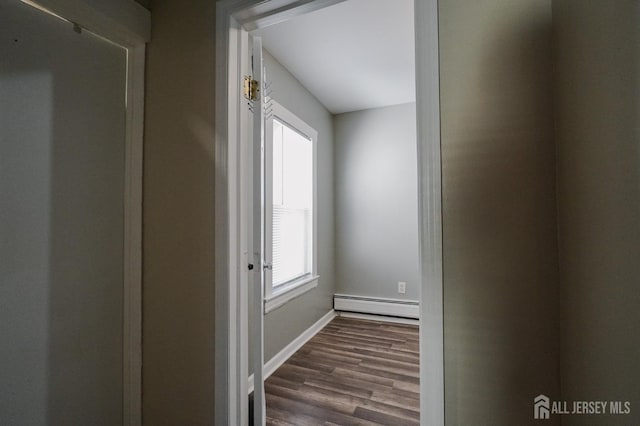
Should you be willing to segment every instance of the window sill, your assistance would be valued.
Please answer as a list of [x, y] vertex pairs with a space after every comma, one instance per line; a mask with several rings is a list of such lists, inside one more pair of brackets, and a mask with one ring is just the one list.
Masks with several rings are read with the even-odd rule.
[[319, 276], [315, 275], [309, 277], [305, 277], [284, 286], [285, 288], [277, 289], [275, 293], [269, 297], [265, 299], [264, 308], [265, 314], [270, 312], [280, 307], [289, 301], [303, 294], [316, 287], [318, 283]]

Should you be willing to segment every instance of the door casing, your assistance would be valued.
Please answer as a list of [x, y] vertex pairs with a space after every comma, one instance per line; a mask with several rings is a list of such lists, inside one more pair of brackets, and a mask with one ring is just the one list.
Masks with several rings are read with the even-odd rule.
[[[247, 280], [249, 259], [246, 244], [248, 228], [246, 187], [247, 171], [246, 133], [247, 123], [241, 108], [245, 107], [241, 92], [241, 78], [248, 68], [248, 31], [272, 25], [344, 0], [219, 0], [216, 5], [216, 145], [215, 217], [216, 229], [215, 244], [216, 338], [215, 361], [215, 425], [248, 425], [247, 364], [248, 321], [246, 317]], [[444, 359], [441, 179], [438, 16], [438, 0], [415, 0], [416, 92], [420, 262], [420, 399], [421, 425], [444, 426]]]

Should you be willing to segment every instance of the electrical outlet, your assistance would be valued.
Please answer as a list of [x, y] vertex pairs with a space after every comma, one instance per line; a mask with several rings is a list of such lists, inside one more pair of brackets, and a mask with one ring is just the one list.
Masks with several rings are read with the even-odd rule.
[[406, 282], [398, 282], [398, 293], [403, 294], [405, 294], [406, 290]]

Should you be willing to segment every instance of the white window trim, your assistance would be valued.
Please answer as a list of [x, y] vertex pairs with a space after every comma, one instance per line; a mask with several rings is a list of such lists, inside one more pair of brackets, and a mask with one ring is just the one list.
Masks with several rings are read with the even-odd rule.
[[316, 287], [317, 287], [319, 276], [315, 275], [306, 276], [292, 282], [284, 285], [275, 292], [269, 297], [265, 297], [265, 314], [270, 312], [280, 307], [291, 300], [307, 292]]
[[300, 133], [312, 141], [313, 185], [312, 234], [312, 264], [311, 273], [283, 285], [273, 288], [272, 283], [272, 268], [265, 270], [265, 293], [264, 308], [265, 314], [270, 312], [291, 300], [309, 291], [317, 286], [319, 277], [317, 270], [317, 157], [317, 131], [297, 116], [272, 99], [270, 107], [271, 113], [269, 117], [265, 119], [265, 161], [267, 165], [265, 176], [265, 245], [264, 254], [266, 263], [271, 265], [273, 260], [272, 241], [273, 177], [272, 173], [273, 155], [273, 120], [277, 119]]

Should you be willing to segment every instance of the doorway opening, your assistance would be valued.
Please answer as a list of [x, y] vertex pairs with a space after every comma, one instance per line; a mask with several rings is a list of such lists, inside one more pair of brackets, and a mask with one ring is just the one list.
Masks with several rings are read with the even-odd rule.
[[[275, 23], [289, 21], [296, 17], [340, 2], [333, 1], [289, 2], [252, 3], [220, 2], [218, 6], [218, 65], [217, 87], [225, 96], [218, 99], [218, 164], [226, 163], [226, 179], [217, 189], [216, 217], [218, 224], [226, 225], [229, 233], [217, 239], [217, 253], [228, 252], [228, 258], [217, 256], [216, 314], [217, 332], [225, 344], [216, 348], [218, 373], [216, 377], [216, 416], [219, 421], [227, 423], [247, 424], [246, 403], [248, 352], [248, 319], [244, 313], [259, 306], [255, 316], [260, 316], [261, 304], [247, 304], [248, 270], [251, 264], [261, 270], [270, 265], [259, 250], [254, 250], [245, 243], [259, 226], [260, 220], [247, 220], [252, 199], [243, 189], [259, 183], [250, 172], [257, 169], [257, 155], [252, 155], [250, 135], [246, 131], [250, 120], [241, 112], [247, 105], [240, 92], [242, 76], [251, 68], [249, 31], [265, 32]], [[423, 424], [443, 424], [442, 293], [440, 194], [439, 115], [437, 55], [437, 2], [415, 2], [416, 74], [422, 78], [415, 82], [415, 108], [418, 148], [417, 174], [413, 178], [418, 189], [417, 218], [420, 246], [417, 271], [420, 303], [420, 408]], [[277, 99], [278, 87], [263, 87], [265, 96]], [[270, 104], [258, 106], [265, 107], [267, 114], [271, 113]], [[263, 383], [264, 377], [257, 377], [256, 386]], [[274, 55], [266, 60], [278, 63]], [[268, 66], [265, 81], [270, 82]], [[256, 114], [256, 103], [251, 106]], [[264, 376], [260, 370], [256, 376]], [[249, 226], [243, 225], [242, 218]]]

